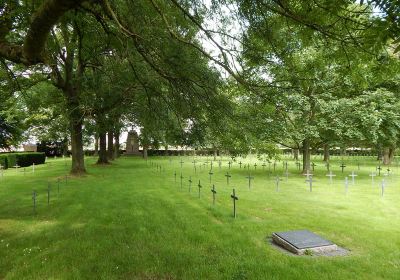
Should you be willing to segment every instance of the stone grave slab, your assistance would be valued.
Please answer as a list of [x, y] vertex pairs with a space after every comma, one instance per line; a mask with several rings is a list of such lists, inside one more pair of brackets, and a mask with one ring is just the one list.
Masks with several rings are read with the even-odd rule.
[[298, 231], [279, 232], [273, 233], [272, 238], [274, 243], [295, 254], [302, 255], [306, 254], [308, 250], [314, 253], [324, 253], [338, 250], [338, 246], [330, 241], [323, 238], [318, 235], [307, 230], [296, 230]]

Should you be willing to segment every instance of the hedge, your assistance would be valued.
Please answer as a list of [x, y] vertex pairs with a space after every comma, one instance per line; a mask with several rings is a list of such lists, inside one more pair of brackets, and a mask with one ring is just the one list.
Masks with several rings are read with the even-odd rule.
[[5, 169], [14, 167], [17, 163], [20, 167], [26, 167], [32, 165], [33, 163], [36, 165], [40, 164], [44, 164], [45, 162], [46, 157], [44, 153], [36, 152], [26, 152], [22, 153], [10, 153], [0, 154], [0, 162], [4, 167], [5, 165]]

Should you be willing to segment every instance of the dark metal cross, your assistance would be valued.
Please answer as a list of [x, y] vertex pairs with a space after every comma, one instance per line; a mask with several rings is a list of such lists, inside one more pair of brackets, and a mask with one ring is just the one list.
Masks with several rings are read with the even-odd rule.
[[201, 190], [202, 186], [200, 182], [200, 181], [199, 179], [198, 186], [198, 193], [199, 191], [198, 195], [199, 193], [199, 199], [201, 196]]
[[213, 194], [213, 205], [215, 205], [215, 196], [217, 192], [215, 188], [215, 187], [214, 183], [213, 186], [211, 190], [211, 191]]
[[382, 169], [380, 165], [375, 169], [378, 170], [378, 176], [380, 176], [381, 170]]
[[50, 202], [50, 195], [51, 187], [50, 182], [48, 182], [47, 195], [47, 202], [48, 206]]
[[230, 160], [228, 163], [228, 169], [230, 169], [232, 164]]
[[298, 168], [298, 170], [300, 170], [300, 166], [301, 166], [300, 162], [297, 161], [296, 164]]
[[211, 185], [211, 183], [213, 173], [211, 169], [208, 174], [209, 174], [209, 181]]
[[232, 176], [227, 172], [225, 175], [225, 176], [227, 179], [227, 183], [229, 186], [229, 178]]
[[266, 166], [265, 161], [264, 161], [262, 165], [263, 169], [264, 170]]
[[180, 178], [180, 182], [181, 190], [183, 187], [183, 178], [184, 178], [181, 172]]
[[182, 166], [184, 162], [181, 160], [180, 163], [182, 169]]
[[37, 192], [34, 190], [32, 194], [33, 206], [33, 213], [36, 214], [36, 202]]
[[239, 163], [240, 169], [241, 169], [242, 164], [241, 160]]
[[311, 165], [312, 167], [312, 171], [314, 171], [316, 165], [313, 161]]
[[381, 195], [383, 198], [385, 187], [385, 179], [382, 179], [381, 188]]
[[273, 167], [274, 173], [276, 169], [276, 161], [274, 161]]
[[220, 159], [218, 162], [219, 169], [221, 169], [221, 164], [222, 164]]
[[190, 176], [188, 181], [189, 183], [189, 192], [191, 192], [191, 188], [192, 182], [191, 176]]
[[235, 193], [235, 189], [233, 189], [233, 193], [232, 193], [231, 197], [233, 200], [233, 216], [235, 219], [237, 215], [236, 214], [236, 202], [238, 199], [238, 198]]
[[176, 184], [176, 177], [177, 175], [175, 170], [174, 173], [174, 180]]
[[344, 169], [346, 166], [343, 162], [340, 166], [342, 170], [342, 174], [344, 171]]
[[257, 163], [254, 164], [254, 168], [256, 171], [257, 165]]
[[250, 190], [251, 187], [251, 180], [252, 180], [255, 178], [249, 174], [249, 175], [245, 177], [248, 179], [248, 186]]

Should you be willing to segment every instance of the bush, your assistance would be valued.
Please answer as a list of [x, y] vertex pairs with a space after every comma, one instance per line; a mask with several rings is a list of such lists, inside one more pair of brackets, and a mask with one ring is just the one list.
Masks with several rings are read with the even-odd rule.
[[8, 153], [10, 154], [6, 154], [7, 160], [7, 168], [11, 168], [15, 166], [17, 163], [16, 154], [14, 153]]
[[26, 167], [32, 165], [33, 163], [36, 165], [45, 163], [45, 157], [46, 159], [45, 153], [35, 152], [25, 152], [23, 153], [10, 153], [0, 154], [0, 162], [4, 167], [4, 169], [11, 168], [12, 168], [17, 164], [21, 167]]
[[45, 157], [46, 159], [45, 153], [34, 152], [30, 152], [28, 153], [18, 153], [16, 154], [16, 158], [18, 165], [22, 167], [26, 167], [32, 165], [33, 163], [36, 165], [45, 163]]
[[7, 159], [6, 155], [1, 155], [0, 153], [0, 165], [4, 168], [2, 169], [7, 169]]

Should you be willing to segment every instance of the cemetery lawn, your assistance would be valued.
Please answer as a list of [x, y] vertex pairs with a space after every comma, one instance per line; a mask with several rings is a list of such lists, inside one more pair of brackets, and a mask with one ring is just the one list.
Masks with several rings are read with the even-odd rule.
[[[63, 159], [50, 160], [46, 165], [37, 166], [34, 174], [8, 169], [0, 179], [0, 279], [297, 279], [400, 279], [400, 193], [398, 176], [400, 169], [394, 168], [382, 198], [379, 178], [372, 184], [368, 174], [376, 169], [373, 158], [360, 158], [361, 168], [359, 172], [354, 159], [347, 159], [344, 175], [340, 172], [340, 160], [331, 160], [331, 170], [337, 175], [331, 186], [321, 159], [314, 159], [317, 165], [313, 193], [309, 190], [293, 161], [289, 162], [289, 180], [280, 182], [280, 191], [276, 191], [274, 175], [268, 175], [267, 167], [263, 170], [259, 161], [256, 172], [251, 165], [253, 179], [251, 191], [248, 189], [247, 172], [235, 163], [230, 171], [232, 178], [228, 188], [224, 175], [228, 170], [226, 158], [220, 171], [215, 161], [213, 180], [217, 190], [216, 206], [212, 206], [208, 167], [202, 166], [194, 175], [192, 157], [183, 157], [183, 189], [180, 188], [180, 166], [178, 157], [164, 158], [154, 158], [147, 162], [135, 157], [126, 158], [122, 157], [109, 166], [95, 166], [95, 158], [86, 158], [88, 175], [82, 178], [69, 178], [67, 185], [63, 177], [68, 171]], [[272, 232], [307, 229], [351, 251], [348, 256], [338, 257], [292, 256], [270, 245]], [[344, 176], [350, 174], [353, 169], [358, 175], [355, 186], [350, 183], [348, 194], [344, 191]], [[238, 216], [235, 220], [232, 216], [232, 187], [236, 188]], [[32, 214], [32, 190], [38, 191], [36, 215]], [[51, 182], [50, 205], [47, 205], [47, 181]], [[191, 174], [193, 182], [191, 194], [188, 191], [188, 179]], [[276, 174], [282, 175], [282, 162], [278, 162]], [[200, 178], [202, 187], [199, 200], [197, 183]], [[60, 191], [57, 196], [57, 178], [61, 178]], [[161, 173], [152, 164], [160, 164], [164, 167]], [[198, 158], [199, 162], [204, 163], [206, 158]], [[175, 184], [174, 179], [175, 169], [177, 173]]]

